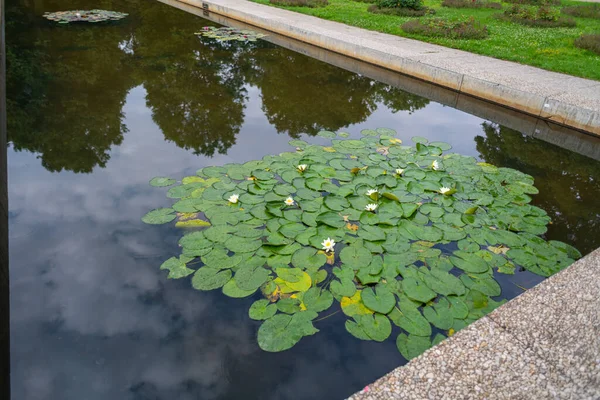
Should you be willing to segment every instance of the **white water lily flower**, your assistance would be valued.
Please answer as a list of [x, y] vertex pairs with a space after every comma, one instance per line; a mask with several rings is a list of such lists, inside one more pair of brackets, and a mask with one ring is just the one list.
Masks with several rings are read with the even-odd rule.
[[439, 190], [439, 191], [441, 194], [445, 194], [451, 190], [450, 188], [446, 187], [441, 187]]
[[288, 197], [285, 201], [285, 204], [289, 206], [290, 206], [294, 205], [294, 201], [292, 197]]
[[378, 190], [376, 189], [369, 189], [371, 190], [367, 190], [366, 195], [369, 196], [372, 194], [377, 193], [378, 193]]
[[440, 166], [439, 168], [439, 162], [438, 164], [437, 160], [434, 160], [431, 165], [431, 168], [434, 170], [439, 170]]
[[321, 244], [323, 247], [321, 248], [327, 252], [330, 252], [334, 250], [335, 242], [333, 239], [329, 238], [328, 238], [322, 242]]
[[228, 199], [229, 202], [233, 204], [234, 204], [238, 203], [239, 197], [239, 195], [237, 194], [232, 194]]
[[307, 165], [305, 164], [301, 164], [297, 166], [298, 171], [303, 172], [307, 169]]
[[365, 210], [370, 211], [375, 211], [377, 209], [378, 205], [373, 203], [372, 204], [368, 204], [365, 206]]
[[397, 168], [399, 169], [395, 169], [397, 170], [395, 171], [397, 175], [402, 175], [404, 173], [404, 169], [400, 168]]

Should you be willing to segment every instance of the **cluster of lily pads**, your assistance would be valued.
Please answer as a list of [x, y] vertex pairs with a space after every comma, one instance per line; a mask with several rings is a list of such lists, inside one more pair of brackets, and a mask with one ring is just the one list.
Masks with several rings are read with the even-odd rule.
[[201, 32], [194, 33], [195, 35], [202, 36], [218, 40], [219, 41], [233, 41], [233, 40], [245, 42], [256, 42], [257, 40], [266, 36], [265, 34], [259, 33], [251, 30], [241, 29], [230, 27], [221, 27], [219, 28], [211, 26], [204, 26]]
[[90, 22], [94, 23], [98, 22], [119, 20], [125, 18], [129, 14], [113, 11], [96, 9], [91, 10], [77, 10], [53, 12], [47, 12], [42, 15], [47, 19], [63, 24], [67, 24], [71, 22]]
[[[331, 308], [335, 299], [346, 316], [345, 329], [358, 339], [384, 341], [392, 334], [392, 325], [397, 326], [397, 348], [408, 360], [499, 306], [501, 290], [494, 273], [513, 274], [518, 267], [546, 277], [571, 264], [581, 254], [566, 243], [541, 239], [550, 220], [545, 211], [530, 204], [532, 194], [537, 193], [532, 177], [510, 168], [499, 168], [459, 154], [443, 154], [451, 145], [413, 136], [414, 146], [405, 146], [392, 129], [363, 130], [361, 140], [347, 139], [348, 134], [323, 131], [318, 135], [331, 139], [331, 146], [313, 145], [301, 140], [289, 141], [296, 151], [266, 156], [261, 160], [203, 168], [168, 190], [167, 197], [177, 200], [171, 207], [153, 210], [142, 218], [146, 223], [161, 224], [177, 220], [178, 226], [189, 227], [179, 242], [183, 253], [164, 262], [160, 268], [169, 271], [168, 278], [183, 278], [192, 274], [192, 286], [199, 290], [221, 289], [226, 296], [241, 298], [261, 292], [263, 296], [250, 306], [249, 317], [263, 322], [258, 331], [258, 343], [265, 351], [282, 351], [293, 347], [301, 338], [318, 332], [313, 323], [319, 314]], [[178, 183], [172, 178], [158, 177], [149, 181], [152, 186], [169, 186]]]

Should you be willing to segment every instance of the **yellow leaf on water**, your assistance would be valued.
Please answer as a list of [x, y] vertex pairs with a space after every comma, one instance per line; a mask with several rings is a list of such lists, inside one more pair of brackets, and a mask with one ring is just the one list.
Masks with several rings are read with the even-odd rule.
[[361, 291], [357, 290], [355, 294], [351, 297], [343, 297], [340, 303], [343, 313], [349, 316], [373, 314], [373, 312], [365, 306], [361, 299]]
[[178, 211], [177, 216], [180, 221], [183, 221], [193, 219], [197, 217], [198, 215], [198, 213], [192, 212], [179, 212]]
[[204, 182], [205, 180], [202, 178], [198, 176], [187, 176], [182, 179], [182, 183], [185, 184], [200, 182]]
[[336, 152], [336, 150], [332, 147], [324, 147], [323, 150], [327, 152], [334, 153], [332, 152]]
[[496, 254], [506, 254], [509, 249], [510, 251], [510, 248], [503, 245], [498, 245], [500, 246], [488, 246], [487, 249], [493, 253]]
[[359, 226], [355, 224], [349, 223], [346, 224], [347, 229], [348, 229], [355, 232], [356, 231], [359, 229]]
[[435, 245], [436, 243], [431, 242], [427, 241], [416, 241], [418, 242], [414, 242], [414, 244], [429, 248]]
[[452, 328], [451, 327], [448, 331], [448, 335], [449, 337], [453, 335], [455, 332], [456, 331]]
[[389, 147], [385, 147], [381, 146], [382, 147], [378, 147], [376, 151], [384, 156], [389, 154]]
[[296, 282], [292, 282], [286, 281], [279, 277], [274, 280], [274, 283], [278, 285], [282, 293], [306, 292], [311, 286], [312, 282], [311, 278], [306, 272], [302, 272], [301, 278]]
[[274, 302], [277, 301], [280, 297], [281, 291], [279, 287], [277, 285], [274, 291], [270, 293], [266, 293], [265, 296], [270, 302]]
[[392, 138], [391, 140], [390, 138], [390, 143], [395, 144], [402, 144], [402, 140], [396, 138]]
[[201, 227], [206, 227], [211, 226], [210, 222], [199, 219], [193, 219], [191, 220], [179, 221], [174, 225], [178, 228], [182, 228]]

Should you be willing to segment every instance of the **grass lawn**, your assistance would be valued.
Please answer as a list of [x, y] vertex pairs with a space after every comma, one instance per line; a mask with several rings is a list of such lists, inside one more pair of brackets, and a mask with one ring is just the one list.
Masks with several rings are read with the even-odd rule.
[[[600, 33], [600, 19], [576, 18], [577, 24], [576, 28], [546, 28], [528, 27], [513, 23], [498, 20], [493, 16], [503, 10], [454, 8], [441, 7], [441, 0], [425, 0], [425, 5], [436, 10], [436, 15], [422, 18], [454, 18], [462, 16], [472, 16], [488, 27], [490, 34], [488, 38], [483, 40], [460, 40], [444, 38], [434, 38], [405, 33], [400, 27], [404, 22], [414, 18], [368, 13], [367, 9], [371, 4], [349, 0], [329, 0], [328, 6], [318, 8], [296, 7], [279, 7], [294, 11], [371, 30], [407, 37], [488, 56], [534, 66], [549, 70], [591, 79], [600, 80], [600, 55], [573, 46], [574, 40], [584, 33]], [[569, 1], [562, 1], [563, 6], [581, 4], [585, 3]], [[269, 0], [251, 0], [259, 3], [269, 5]], [[509, 7], [509, 3], [503, 3], [504, 9]]]

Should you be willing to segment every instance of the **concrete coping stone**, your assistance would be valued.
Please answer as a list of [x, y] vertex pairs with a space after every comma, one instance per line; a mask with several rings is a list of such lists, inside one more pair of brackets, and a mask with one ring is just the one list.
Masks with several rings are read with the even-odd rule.
[[405, 365], [394, 370], [360, 392], [351, 396], [349, 400], [416, 399], [600, 399], [600, 248], [551, 277], [440, 343]]

